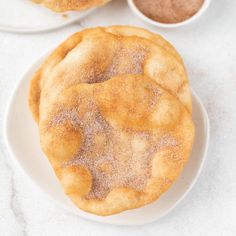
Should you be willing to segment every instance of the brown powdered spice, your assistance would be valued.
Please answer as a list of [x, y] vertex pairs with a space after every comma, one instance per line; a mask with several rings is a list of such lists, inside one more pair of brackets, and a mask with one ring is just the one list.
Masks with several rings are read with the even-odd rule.
[[[85, 199], [104, 199], [112, 189], [122, 187], [128, 187], [140, 191], [144, 190], [148, 180], [151, 176], [152, 162], [154, 154], [166, 148], [172, 148], [177, 155], [179, 144], [176, 139], [169, 134], [156, 135], [151, 132], [143, 131], [135, 131], [131, 129], [121, 130], [117, 130], [110, 125], [101, 114], [99, 108], [91, 101], [87, 104], [89, 104], [90, 109], [81, 116], [80, 111], [80, 107], [71, 110], [63, 109], [55, 116], [53, 118], [51, 124], [53, 126], [67, 122], [71, 123], [75, 129], [82, 133], [82, 145], [72, 160], [65, 162], [63, 166], [82, 166], [89, 170], [93, 178], [92, 187], [91, 191], [85, 196]], [[155, 93], [158, 98], [160, 93]]]
[[134, 0], [135, 5], [136, 5], [141, 12], [148, 17], [158, 22], [165, 23], [176, 23], [184, 21], [191, 17], [198, 12], [202, 5], [204, 1], [205, 0], [144, 0]]
[[104, 71], [101, 71], [101, 69], [99, 66], [99, 62], [92, 67], [89, 71], [86, 71], [86, 74], [82, 74], [82, 76], [87, 83], [99, 83], [107, 80], [113, 77], [118, 75], [129, 74], [143, 74], [143, 65], [147, 55], [148, 55], [149, 51], [143, 47], [142, 47], [138, 45], [135, 47], [131, 49], [129, 48], [125, 48], [121, 45], [117, 50], [113, 58], [110, 63]]

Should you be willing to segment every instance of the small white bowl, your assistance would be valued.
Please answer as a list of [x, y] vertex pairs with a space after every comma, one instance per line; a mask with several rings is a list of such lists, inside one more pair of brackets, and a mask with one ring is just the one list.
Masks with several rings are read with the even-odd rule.
[[201, 16], [202, 16], [205, 11], [206, 11], [210, 4], [211, 0], [204, 0], [204, 2], [202, 6], [198, 11], [198, 12], [191, 17], [184, 21], [176, 23], [163, 23], [155, 21], [143, 14], [135, 4], [133, 0], [127, 0], [129, 6], [132, 11], [140, 18], [146, 22], [152, 25], [165, 28], [173, 28], [186, 25], [193, 22]]
[[33, 119], [28, 107], [28, 99], [29, 83], [36, 70], [46, 58], [47, 54], [42, 57], [29, 68], [17, 85], [14, 91], [6, 114], [5, 125], [5, 141], [10, 153], [14, 160], [31, 180], [35, 185], [39, 187], [60, 205], [64, 208], [78, 215], [83, 218], [99, 222], [117, 225], [140, 225], [153, 222], [159, 219], [168, 213], [181, 202], [194, 185], [202, 169], [207, 152], [209, 140], [209, 122], [207, 113], [204, 107], [196, 93], [192, 90], [193, 100], [193, 119], [195, 124], [196, 134], [192, 152], [189, 160], [182, 174], [169, 190], [156, 201], [150, 204], [140, 208], [123, 212], [115, 215], [104, 217], [91, 214], [85, 212], [76, 207], [64, 193], [47, 159], [41, 150], [37, 126]]

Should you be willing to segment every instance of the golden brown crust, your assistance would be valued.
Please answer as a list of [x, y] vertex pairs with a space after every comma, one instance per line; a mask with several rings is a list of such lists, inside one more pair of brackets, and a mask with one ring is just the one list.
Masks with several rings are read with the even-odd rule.
[[[111, 72], [105, 77], [126, 73], [145, 74], [152, 78], [165, 88], [177, 96], [191, 113], [192, 109], [191, 93], [188, 84], [187, 75], [181, 58], [174, 48], [164, 39], [160, 36], [139, 28], [127, 26], [113, 26], [105, 28], [99, 27], [92, 29], [87, 29], [77, 33], [72, 36], [59, 46], [46, 60], [35, 75], [31, 83], [30, 96], [29, 101], [31, 110], [36, 121], [39, 121], [39, 107], [41, 90], [43, 86], [48, 87], [49, 92], [52, 86], [58, 86], [58, 91], [62, 90], [77, 83], [86, 82], [90, 83], [93, 77], [97, 77], [97, 83], [105, 79], [101, 76], [114, 66], [115, 71]], [[127, 63], [131, 68], [127, 68]], [[82, 74], [79, 68], [82, 68]], [[47, 96], [47, 103], [49, 99]]]
[[105, 4], [111, 0], [31, 0], [36, 3], [41, 4], [46, 7], [56, 12], [62, 12], [74, 10], [84, 10], [96, 7], [101, 6]]
[[[149, 203], [159, 198], [161, 194], [165, 192], [178, 177], [188, 159], [191, 150], [194, 137], [194, 126], [190, 114], [180, 102], [175, 97], [159, 86], [152, 80], [144, 76], [132, 75], [125, 75], [110, 79], [102, 83], [76, 85], [62, 92], [53, 103], [47, 105], [42, 111], [42, 116], [39, 123], [42, 148], [49, 159], [65, 191], [77, 206], [86, 211], [99, 215], [111, 215], [126, 210], [139, 207]], [[108, 186], [112, 186], [106, 194], [102, 188], [94, 195], [88, 194], [92, 191], [94, 182], [99, 175], [108, 171], [106, 177], [110, 181]], [[128, 170], [137, 177], [142, 176], [141, 182], [127, 183], [126, 171], [121, 172], [120, 168], [126, 166], [132, 167]], [[105, 166], [107, 159], [101, 159], [115, 154], [115, 158], [112, 163], [116, 167]], [[150, 154], [150, 165], [145, 166], [146, 152]], [[113, 140], [112, 150], [106, 151], [109, 146], [108, 140]], [[116, 179], [122, 179], [117, 186], [114, 182], [113, 174]], [[143, 172], [145, 168], [151, 173], [147, 175]], [[105, 120], [106, 124], [101, 123], [101, 118]], [[91, 144], [86, 146], [87, 138]], [[135, 159], [132, 163], [132, 158], [138, 158], [140, 155], [140, 159]], [[143, 188], [139, 188], [145, 180]], [[151, 151], [150, 147], [157, 147]], [[98, 163], [103, 164], [101, 169]]]
[[105, 28], [106, 33], [107, 32], [113, 33], [112, 34], [125, 37], [126, 36], [136, 36], [147, 39], [158, 45], [162, 47], [167, 51], [173, 55], [179, 60], [182, 62], [183, 62], [182, 58], [181, 57], [174, 47], [166, 40], [160, 35], [158, 34], [153, 33], [145, 29], [137, 27], [131, 26], [112, 26]]
[[39, 106], [41, 94], [41, 86], [43, 78], [46, 78], [48, 75], [57, 64], [61, 62], [70, 51], [78, 44], [79, 44], [82, 39], [83, 33], [86, 33], [86, 29], [80, 33], [77, 33], [73, 35], [69, 38], [63, 43], [57, 47], [43, 63], [37, 71], [33, 77], [30, 83], [29, 98], [29, 103], [30, 109], [36, 122], [38, 122], [39, 118]]
[[99, 215], [111, 215], [122, 211], [139, 207], [158, 199], [171, 185], [179, 176], [190, 154], [194, 137], [194, 127], [191, 116], [192, 107], [190, 91], [186, 72], [181, 58], [173, 46], [160, 36], [140, 28], [125, 26], [111, 26], [84, 30], [73, 35], [53, 51], [36, 73], [31, 82], [29, 96], [29, 106], [34, 118], [39, 125], [41, 146], [48, 158], [64, 190], [77, 206], [86, 211]]

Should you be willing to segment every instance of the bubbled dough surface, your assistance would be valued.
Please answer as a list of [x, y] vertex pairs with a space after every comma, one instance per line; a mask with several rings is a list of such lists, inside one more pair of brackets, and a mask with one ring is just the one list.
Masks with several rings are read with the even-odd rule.
[[44, 104], [56, 98], [57, 94], [69, 87], [82, 82], [87, 83], [101, 82], [115, 76], [123, 74], [145, 74], [157, 82], [163, 87], [178, 97], [191, 113], [192, 107], [191, 94], [188, 83], [187, 75], [181, 58], [174, 48], [164, 39], [160, 36], [140, 28], [125, 26], [111, 26], [113, 27], [88, 29], [77, 33], [72, 36], [59, 46], [46, 60], [35, 75], [31, 83], [30, 96], [29, 101], [31, 110], [36, 121], [39, 121], [39, 105], [43, 108]]
[[190, 114], [178, 99], [159, 86], [156, 82], [144, 76], [125, 75], [116, 77], [101, 83], [91, 84], [80, 84], [72, 87], [61, 93], [53, 103], [49, 103], [42, 112], [42, 117], [39, 124], [42, 148], [48, 157], [65, 191], [79, 208], [100, 215], [108, 215], [145, 205], [157, 199], [161, 194], [167, 190], [180, 174], [189, 156], [194, 138], [194, 128]]

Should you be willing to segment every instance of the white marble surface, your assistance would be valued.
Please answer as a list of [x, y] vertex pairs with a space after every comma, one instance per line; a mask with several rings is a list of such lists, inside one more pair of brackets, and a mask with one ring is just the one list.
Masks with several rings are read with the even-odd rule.
[[[167, 30], [152, 28], [139, 20], [129, 11], [125, 1], [116, 0], [104, 7], [99, 9], [90, 16], [78, 23], [57, 31], [42, 34], [24, 35], [11, 34], [0, 32], [0, 179], [0, 236], [19, 235], [94, 235], [98, 236], [135, 235], [219, 235], [236, 235], [236, 102], [236, 0], [213, 0], [209, 11], [196, 23], [183, 28]], [[105, 225], [84, 220], [62, 209], [51, 200], [33, 184], [11, 160], [4, 144], [3, 135], [3, 119], [9, 99], [15, 85], [23, 73], [33, 61], [49, 48], [57, 44], [73, 33], [85, 27], [112, 24], [131, 24], [145, 27], [162, 34], [173, 43], [183, 56], [189, 73], [191, 85], [201, 98], [209, 114], [211, 125], [211, 140], [207, 159], [201, 175], [194, 188], [183, 202], [167, 216], [155, 223], [139, 227], [122, 227]]]

